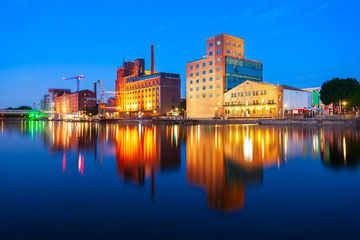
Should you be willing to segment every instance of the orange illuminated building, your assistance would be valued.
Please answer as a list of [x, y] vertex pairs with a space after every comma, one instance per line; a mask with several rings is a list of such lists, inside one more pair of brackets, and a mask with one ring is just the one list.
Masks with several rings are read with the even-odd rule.
[[263, 175], [264, 168], [278, 165], [283, 162], [284, 157], [282, 146], [283, 142], [282, 135], [273, 128], [262, 129], [254, 127], [244, 126], [233, 126], [229, 127], [219, 126], [202, 126], [192, 126], [188, 128], [187, 137], [187, 180], [188, 184], [204, 189], [207, 193], [208, 207], [212, 209], [228, 213], [240, 210], [244, 207], [245, 201], [245, 189], [248, 184], [261, 183]]
[[133, 62], [124, 62], [123, 67], [117, 68], [117, 78], [115, 82], [116, 96], [115, 102], [117, 109], [121, 115], [139, 115], [143, 114], [150, 115], [157, 115], [166, 113], [180, 105], [180, 96], [181, 82], [180, 75], [176, 74], [161, 72], [154, 72], [153, 49], [152, 45], [152, 62], [151, 71], [145, 71], [145, 59], [137, 59]]

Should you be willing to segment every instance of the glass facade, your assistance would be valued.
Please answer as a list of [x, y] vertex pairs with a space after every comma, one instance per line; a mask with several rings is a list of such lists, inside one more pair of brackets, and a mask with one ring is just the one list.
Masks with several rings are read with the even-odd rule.
[[263, 80], [263, 68], [262, 63], [258, 62], [249, 61], [249, 60], [226, 57], [226, 82], [225, 91], [227, 91], [248, 80], [260, 82], [264, 81]]

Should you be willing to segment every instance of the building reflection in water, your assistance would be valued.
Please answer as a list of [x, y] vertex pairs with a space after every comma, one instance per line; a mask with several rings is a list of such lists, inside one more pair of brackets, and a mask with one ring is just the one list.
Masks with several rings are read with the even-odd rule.
[[86, 173], [86, 162], [94, 158], [99, 166], [105, 161], [115, 161], [117, 174], [126, 182], [130, 182], [140, 187], [150, 178], [152, 189], [152, 196], [154, 196], [156, 173], [167, 170], [180, 168], [181, 154], [180, 146], [181, 141], [186, 141], [186, 180], [189, 185], [203, 189], [207, 195], [208, 208], [227, 213], [241, 210], [245, 205], [245, 191], [248, 186], [262, 183], [264, 169], [272, 167], [279, 167], [292, 159], [311, 159], [320, 161], [328, 169], [347, 169], [356, 167], [360, 161], [360, 130], [355, 128], [307, 127], [281, 127], [238, 125], [208, 125], [183, 127], [177, 126], [131, 125], [86, 123], [50, 122], [20, 121], [1, 121], [1, 136], [14, 133], [29, 136], [32, 140], [41, 139], [47, 147], [49, 154], [59, 156], [59, 167], [64, 173], [75, 168], [81, 175]]
[[199, 187], [205, 190], [207, 194], [208, 207], [215, 210], [219, 210], [226, 213], [240, 210], [244, 207], [245, 201], [245, 189], [247, 185], [261, 183], [263, 175], [263, 168], [280, 165], [284, 161], [283, 148], [283, 134], [274, 128], [261, 128], [243, 125], [225, 126], [198, 126], [189, 126], [187, 134], [187, 181], [189, 185]]

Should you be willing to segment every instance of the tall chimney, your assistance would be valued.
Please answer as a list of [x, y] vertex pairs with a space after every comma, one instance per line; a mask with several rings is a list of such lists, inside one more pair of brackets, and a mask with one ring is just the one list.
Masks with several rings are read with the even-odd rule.
[[154, 46], [152, 43], [151, 48], [151, 74], [154, 74]]
[[94, 83], [94, 89], [95, 97], [97, 97], [97, 86], [95, 81]]

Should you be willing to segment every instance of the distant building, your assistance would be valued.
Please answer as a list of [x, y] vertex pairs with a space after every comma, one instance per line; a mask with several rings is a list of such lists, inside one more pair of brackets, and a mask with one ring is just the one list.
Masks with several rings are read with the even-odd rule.
[[292, 110], [301, 110], [305, 108], [311, 107], [312, 101], [312, 93], [304, 90], [282, 85], [277, 85], [268, 83], [260, 82], [247, 81], [228, 91], [224, 95], [223, 113], [225, 117], [252, 117], [259, 118], [263, 117], [280, 118], [284, 116], [284, 110], [288, 112]]
[[220, 108], [223, 103], [224, 92], [228, 91], [242, 83], [248, 80], [259, 82], [263, 82], [263, 66], [261, 62], [245, 59], [244, 54], [244, 40], [239, 38], [223, 34], [207, 39], [207, 53], [201, 59], [187, 63], [186, 70], [186, 87], [187, 109], [187, 116], [193, 118], [211, 118], [216, 116], [220, 116], [221, 112]]
[[181, 82], [180, 75], [171, 73], [159, 72], [154, 72], [154, 61], [153, 44], [152, 47], [152, 60], [151, 71], [145, 71], [145, 59], [136, 59], [135, 62], [124, 62], [123, 67], [117, 68], [117, 78], [115, 82], [115, 88], [117, 93], [115, 101], [117, 109], [121, 115], [137, 115], [142, 114], [153, 115], [164, 114], [172, 109], [176, 108], [180, 103], [180, 94]]
[[318, 110], [323, 112], [325, 115], [333, 114], [333, 105], [332, 103], [328, 105], [324, 105], [321, 100], [320, 95], [321, 87], [313, 87], [311, 88], [304, 88], [301, 90], [312, 92], [312, 106], [314, 110]]
[[54, 102], [54, 110], [59, 114], [68, 114], [72, 113], [75, 114], [79, 114], [80, 112], [84, 112], [87, 108], [92, 109], [90, 108], [95, 108], [97, 105], [96, 97], [96, 93], [92, 91], [88, 90], [77, 91], [79, 92], [69, 93], [65, 93], [60, 96], [55, 96], [53, 100]]

